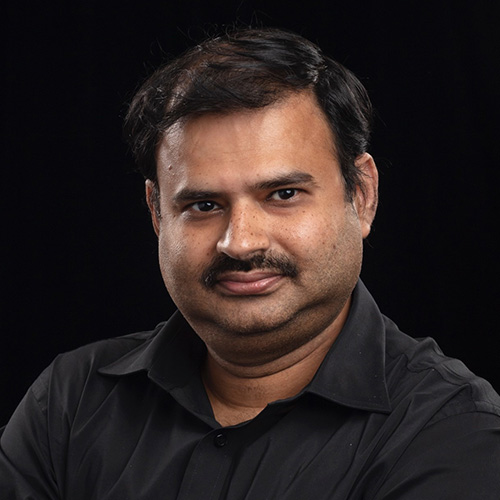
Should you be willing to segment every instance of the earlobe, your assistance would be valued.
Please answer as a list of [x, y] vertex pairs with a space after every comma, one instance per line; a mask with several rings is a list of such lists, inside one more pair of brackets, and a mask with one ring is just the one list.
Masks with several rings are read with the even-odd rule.
[[157, 236], [159, 235], [159, 216], [158, 205], [159, 201], [158, 198], [157, 189], [154, 184], [150, 179], [147, 179], [145, 183], [146, 200], [150, 213], [154, 230]]
[[378, 202], [378, 171], [373, 157], [369, 153], [364, 153], [356, 159], [355, 164], [361, 173], [361, 178], [362, 186], [357, 187], [355, 198], [355, 203], [361, 227], [363, 239], [369, 235], [376, 211]]

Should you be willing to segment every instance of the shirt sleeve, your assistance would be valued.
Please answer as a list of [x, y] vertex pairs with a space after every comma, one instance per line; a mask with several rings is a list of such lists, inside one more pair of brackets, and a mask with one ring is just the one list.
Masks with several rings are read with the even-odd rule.
[[0, 490], [2, 499], [29, 500], [56, 500], [60, 498], [52, 465], [52, 460], [47, 428], [47, 409], [46, 398], [47, 392], [46, 379], [47, 375], [45, 371], [27, 393], [14, 413], [8, 424], [3, 428], [0, 438]]
[[396, 465], [387, 475], [373, 500], [458, 500], [498, 500], [500, 496], [500, 416], [486, 413], [468, 413], [446, 418], [432, 425], [419, 434], [405, 451]]

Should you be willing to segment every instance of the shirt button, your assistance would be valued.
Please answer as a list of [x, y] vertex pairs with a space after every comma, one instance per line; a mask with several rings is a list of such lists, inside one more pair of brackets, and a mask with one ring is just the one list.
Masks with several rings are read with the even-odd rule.
[[227, 438], [225, 434], [221, 433], [218, 433], [214, 438], [214, 443], [216, 447], [224, 447], [227, 442]]

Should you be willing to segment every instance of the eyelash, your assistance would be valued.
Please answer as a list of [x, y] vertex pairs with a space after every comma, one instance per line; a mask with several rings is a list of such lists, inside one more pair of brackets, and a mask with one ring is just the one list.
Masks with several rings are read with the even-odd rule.
[[293, 193], [289, 196], [284, 197], [286, 198], [279, 198], [280, 201], [284, 201], [292, 198], [298, 194], [299, 190], [296, 188], [283, 188], [273, 192], [269, 197], [269, 199], [273, 199], [274, 195], [276, 195], [280, 193], [289, 192], [287, 193], [291, 192]]
[[206, 212], [210, 212], [213, 210], [203, 210], [200, 208], [196, 209], [197, 205], [198, 207], [201, 205], [212, 205], [212, 208], [214, 208], [219, 205], [215, 202], [209, 200], [206, 200], [202, 201], [196, 202], [190, 205], [191, 208], [198, 212], [203, 212], [208, 213]]
[[[267, 199], [271, 201], [286, 201], [294, 197], [298, 194], [300, 190], [296, 188], [282, 188], [274, 191], [269, 195]], [[195, 202], [188, 206], [197, 212], [208, 213], [212, 212], [216, 208], [220, 205], [214, 201], [210, 200], [205, 200], [201, 201]], [[285, 198], [275, 198], [275, 196], [281, 194], [285, 194]], [[200, 206], [208, 207], [206, 206], [211, 206], [211, 209], [207, 210], [203, 210]]]

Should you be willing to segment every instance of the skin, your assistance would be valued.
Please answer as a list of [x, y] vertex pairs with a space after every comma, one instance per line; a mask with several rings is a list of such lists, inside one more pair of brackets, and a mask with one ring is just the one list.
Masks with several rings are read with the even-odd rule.
[[[310, 381], [347, 318], [351, 294], [359, 276], [362, 258], [362, 240], [369, 234], [376, 208], [378, 177], [372, 157], [365, 153], [355, 161], [364, 173], [364, 193], [359, 188], [352, 202], [347, 201], [331, 130], [311, 93], [294, 94], [271, 106], [255, 111], [241, 111], [225, 115], [203, 115], [173, 129], [162, 138], [157, 155], [160, 216], [153, 206], [153, 184], [146, 181], [146, 193], [159, 243], [160, 268], [167, 288], [177, 306], [206, 345], [208, 351], [203, 377], [216, 419], [223, 425], [235, 424], [256, 416], [269, 402], [296, 394]], [[217, 274], [212, 286], [207, 287], [202, 278], [216, 258], [226, 257], [245, 262], [256, 256], [270, 256], [287, 259], [296, 273], [288, 276], [281, 268], [259, 266], [249, 271], [227, 271]]]

